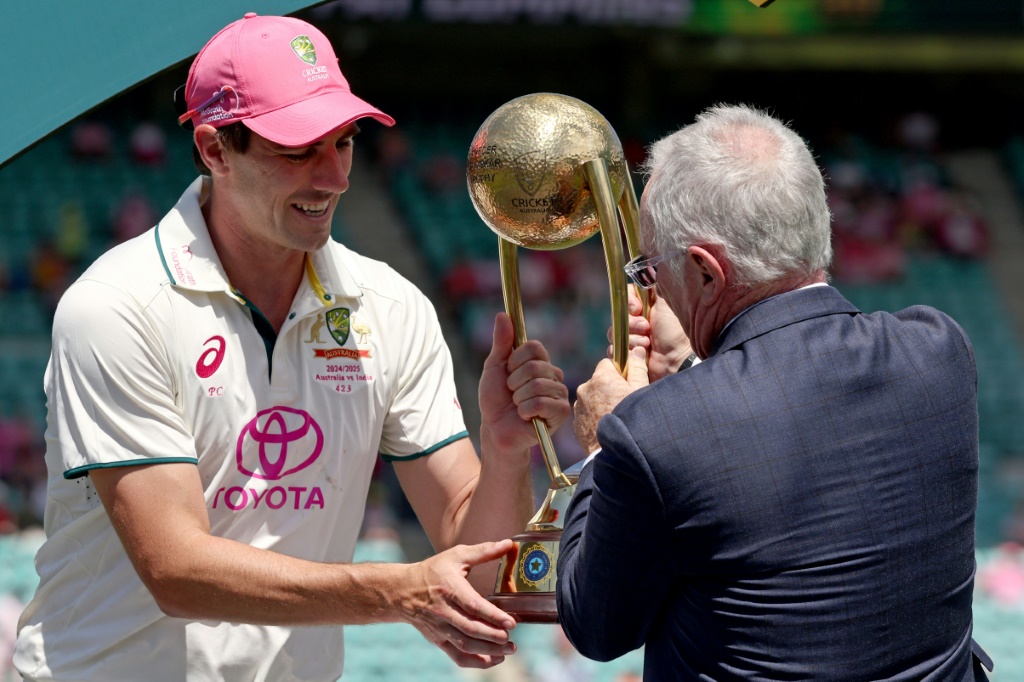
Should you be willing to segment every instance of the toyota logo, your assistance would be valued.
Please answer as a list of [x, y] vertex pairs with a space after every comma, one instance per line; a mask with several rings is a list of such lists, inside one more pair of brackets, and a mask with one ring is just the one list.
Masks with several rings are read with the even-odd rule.
[[320, 455], [324, 440], [322, 430], [310, 414], [302, 410], [281, 406], [277, 406], [259, 412], [242, 430], [238, 438], [236, 449], [236, 460], [239, 471], [253, 478], [265, 480], [278, 480], [310, 466]]

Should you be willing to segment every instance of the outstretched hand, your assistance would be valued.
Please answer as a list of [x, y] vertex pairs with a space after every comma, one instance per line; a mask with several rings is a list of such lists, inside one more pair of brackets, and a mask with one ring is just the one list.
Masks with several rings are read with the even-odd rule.
[[509, 631], [515, 627], [515, 619], [482, 597], [466, 579], [472, 567], [496, 560], [511, 550], [512, 540], [473, 545], [459, 545], [416, 564], [409, 565], [413, 575], [406, 583], [407, 589], [399, 601], [405, 620], [418, 629], [426, 639], [438, 646], [460, 667], [489, 668], [502, 662], [505, 656], [515, 653], [516, 646], [509, 638]]
[[[692, 351], [690, 342], [677, 318], [663, 298], [659, 297], [656, 292], [656, 287], [649, 290], [651, 299], [650, 319], [645, 318], [642, 313], [642, 303], [633, 287], [628, 287], [628, 312], [629, 348], [644, 348], [649, 356], [648, 368], [650, 383], [654, 382], [677, 371]], [[609, 345], [608, 358], [613, 357], [613, 349]], [[610, 328], [607, 335], [610, 342], [613, 335]]]
[[648, 369], [646, 359], [646, 351], [641, 347], [635, 347], [629, 352], [626, 378], [622, 377], [611, 360], [605, 359], [598, 364], [592, 378], [577, 388], [577, 400], [573, 407], [574, 421], [574, 430], [578, 441], [585, 453], [592, 453], [598, 448], [597, 427], [600, 418], [609, 413], [627, 396], [638, 389], [649, 385]]
[[504, 312], [496, 315], [492, 350], [485, 361], [479, 388], [479, 400], [482, 422], [482, 438], [487, 438], [499, 451], [526, 451], [538, 441], [532, 422], [533, 417], [542, 419], [553, 433], [569, 416], [568, 390], [563, 382], [564, 376], [562, 370], [552, 364], [548, 352], [539, 341], [530, 340], [513, 350], [514, 332], [510, 318]]

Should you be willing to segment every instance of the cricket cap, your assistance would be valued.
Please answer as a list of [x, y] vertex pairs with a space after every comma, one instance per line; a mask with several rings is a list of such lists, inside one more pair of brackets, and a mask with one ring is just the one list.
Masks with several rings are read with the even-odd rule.
[[342, 73], [332, 46], [324, 34], [309, 23], [291, 17], [247, 15], [226, 26], [207, 43], [193, 61], [184, 90], [185, 112], [178, 118], [181, 124], [210, 124], [217, 128], [239, 121], [252, 131], [280, 145], [294, 147], [309, 145], [335, 130], [363, 117], [370, 117], [387, 126], [395, 124], [392, 118], [353, 94], [348, 82]]

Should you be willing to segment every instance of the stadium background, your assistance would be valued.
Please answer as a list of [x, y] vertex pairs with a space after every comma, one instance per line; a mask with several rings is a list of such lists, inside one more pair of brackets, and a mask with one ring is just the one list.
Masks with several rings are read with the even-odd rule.
[[[837, 252], [832, 282], [864, 310], [892, 310], [916, 303], [935, 305], [962, 323], [974, 343], [979, 372], [981, 467], [977, 529], [979, 576], [975, 601], [976, 637], [996, 658], [995, 680], [1024, 680], [1024, 274], [1024, 4], [1015, 0], [801, 0], [780, 0], [760, 11], [742, 0], [338, 0], [299, 13], [329, 34], [355, 91], [399, 120], [391, 131], [368, 122], [359, 140], [351, 189], [339, 205], [335, 236], [362, 253], [387, 261], [422, 287], [438, 307], [452, 350], [471, 432], [475, 431], [475, 382], [501, 302], [495, 238], [475, 215], [465, 190], [464, 159], [475, 130], [493, 109], [519, 95], [546, 90], [575, 96], [597, 107], [615, 127], [634, 166], [648, 143], [684, 124], [712, 102], [744, 102], [770, 109], [808, 139], [828, 177]], [[0, 528], [0, 679], [6, 678], [14, 620], [36, 586], [31, 557], [39, 542], [43, 496], [42, 435], [45, 417], [41, 381], [48, 354], [51, 311], [64, 288], [104, 249], [155, 224], [192, 178], [189, 135], [175, 126], [171, 92], [186, 79], [187, 61], [80, 117], [0, 169]], [[407, 625], [348, 628], [346, 680], [492, 679], [525, 680], [624, 680], [643, 669], [640, 651], [608, 664], [587, 663], [567, 649], [554, 626], [521, 626], [515, 637], [521, 653], [489, 674], [461, 673]], [[569, 251], [520, 253], [529, 334], [545, 340], [574, 388], [603, 356], [608, 315], [607, 285], [599, 242], [594, 239]], [[379, 467], [356, 560], [415, 560], [430, 551], [386, 465]], [[580, 456], [567, 424], [555, 441], [566, 464]], [[547, 484], [538, 458], [538, 489]]]

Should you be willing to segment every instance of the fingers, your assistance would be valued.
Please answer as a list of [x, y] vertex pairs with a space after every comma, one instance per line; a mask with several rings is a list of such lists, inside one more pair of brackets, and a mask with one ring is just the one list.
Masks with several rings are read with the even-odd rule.
[[417, 564], [409, 565], [409, 570], [424, 579], [412, 581], [417, 587], [404, 604], [408, 620], [430, 641], [440, 648], [459, 665], [465, 667], [487, 668], [502, 662], [505, 656], [515, 653], [517, 647], [509, 639], [509, 631], [515, 627], [515, 620], [475, 591], [466, 578], [471, 567], [493, 561], [508, 553], [514, 545], [510, 539], [496, 542], [457, 546]]
[[465, 668], [471, 668], [484, 669], [492, 667], [501, 663], [504, 661], [504, 656], [492, 656], [468, 654], [460, 651], [453, 645], [448, 642], [444, 642], [438, 645], [458, 666]]
[[[648, 350], [651, 348], [652, 342], [649, 336], [644, 336], [634, 335], [630, 334], [628, 342], [628, 349], [641, 348]], [[606, 357], [611, 360], [614, 356], [614, 345], [608, 345], [606, 351]]]
[[564, 383], [564, 371], [550, 363], [547, 351], [539, 342], [531, 340], [514, 351], [508, 363], [509, 375], [506, 384], [512, 394], [512, 398], [521, 418], [528, 420], [538, 416], [551, 424], [562, 422], [567, 418], [570, 410], [568, 402], [568, 390]]
[[488, 542], [472, 545], [458, 545], [447, 552], [454, 558], [469, 567], [490, 562], [499, 559], [510, 551], [513, 546], [512, 540], [507, 539], [499, 541]]
[[647, 361], [647, 354], [644, 348], [637, 348], [631, 350], [627, 359], [628, 365], [627, 376], [627, 380], [631, 387], [638, 388], [649, 385], [649, 379]]
[[508, 370], [510, 374], [521, 367], [531, 362], [538, 361], [546, 363], [550, 363], [550, 356], [544, 345], [539, 341], [535, 339], [530, 339], [510, 353], [507, 357], [507, 362]]
[[[473, 619], [457, 609], [453, 609], [447, 623], [441, 622], [437, 624], [438, 629], [445, 632], [451, 629], [452, 635], [445, 638], [457, 644], [459, 649], [468, 653], [485, 653], [504, 656], [505, 648], [509, 641], [508, 628], [490, 626], [482, 621]], [[511, 620], [510, 616], [501, 611], [501, 618]], [[477, 600], [489, 603], [477, 594]]]
[[594, 374], [588, 383], [593, 385], [596, 382], [593, 380], [603, 377], [611, 378], [614, 380], [619, 380], [623, 379], [611, 359], [604, 358], [596, 366]]
[[652, 328], [650, 321], [646, 317], [635, 315], [631, 315], [628, 319], [628, 330], [631, 335], [650, 335]]
[[543, 419], [550, 427], [561, 424], [568, 418], [570, 411], [567, 387], [561, 383], [536, 381], [513, 393], [513, 400], [520, 418], [526, 420], [537, 418]]
[[452, 625], [441, 623], [428, 628], [420, 627], [423, 634], [443, 651], [456, 663], [461, 667], [474, 668], [489, 668], [504, 661], [505, 656], [513, 654], [517, 651], [516, 644], [506, 639], [500, 642], [484, 641]]
[[628, 310], [631, 315], [639, 316], [642, 315], [643, 307], [642, 301], [641, 301], [635, 288], [631, 286], [632, 287], [627, 287], [628, 295]]
[[502, 312], [496, 315], [493, 333], [492, 348], [484, 363], [484, 369], [495, 366], [506, 364], [513, 352], [515, 333], [511, 320], [506, 313]]
[[[650, 322], [647, 318], [642, 316], [642, 304], [634, 291], [630, 289], [628, 328], [628, 349], [640, 347], [650, 349], [652, 345], [651, 337], [652, 327]], [[607, 335], [608, 344], [613, 344], [613, 330], [610, 326]], [[609, 345], [607, 349], [607, 357], [610, 359], [614, 357], [614, 347]]]
[[565, 376], [561, 369], [547, 361], [537, 359], [528, 361], [514, 369], [510, 369], [507, 384], [509, 390], [515, 392], [533, 382], [539, 380], [557, 383], [562, 382]]
[[467, 654], [501, 657], [515, 653], [517, 649], [516, 645], [506, 638], [500, 642], [488, 641], [471, 636], [457, 628], [449, 625], [442, 625], [437, 631], [444, 641], [451, 645], [460, 652]]
[[564, 383], [564, 374], [561, 369], [542, 359], [531, 359], [510, 372], [506, 385], [512, 393], [512, 402], [516, 407], [521, 418], [527, 420], [537, 417], [547, 420], [549, 425], [563, 422], [569, 415], [568, 390]]
[[[464, 581], [465, 590], [453, 590], [450, 602], [462, 612], [453, 621], [460, 629], [476, 637], [503, 644], [507, 639], [507, 630], [515, 628], [515, 619], [479, 595], [468, 583]], [[512, 540], [506, 539], [501, 541], [484, 543], [473, 545], [459, 545], [443, 553], [466, 567], [463, 578], [473, 566], [484, 564], [497, 560], [511, 551], [513, 546]], [[478, 619], [480, 625], [487, 624], [493, 625], [497, 631], [490, 627], [477, 628], [478, 622], [470, 619]]]
[[[642, 316], [631, 314], [628, 318], [628, 330], [632, 346], [632, 336], [648, 336], [651, 332], [651, 324], [649, 320]], [[613, 328], [609, 327], [606, 334], [606, 338], [610, 344], [613, 340]]]

